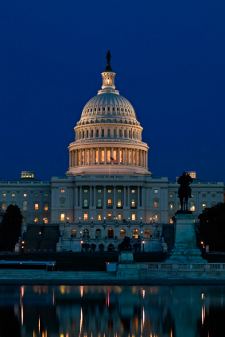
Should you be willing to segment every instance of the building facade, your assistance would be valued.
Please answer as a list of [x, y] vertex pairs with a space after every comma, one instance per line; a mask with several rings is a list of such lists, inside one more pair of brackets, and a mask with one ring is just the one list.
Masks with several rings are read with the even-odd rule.
[[[20, 179], [8, 182], [0, 181], [0, 204], [3, 213], [9, 204], [16, 204], [20, 207], [24, 217], [24, 230], [31, 224], [59, 224], [61, 235], [57, 246], [57, 250], [81, 251], [82, 249], [103, 250], [117, 249], [124, 237], [129, 235], [134, 250], [156, 251], [166, 249], [163, 238], [162, 225], [172, 223], [172, 218], [179, 207], [179, 200], [177, 194], [179, 186], [176, 182], [169, 182], [167, 177], [155, 177], [148, 169], [148, 145], [142, 141], [142, 128], [136, 117], [135, 111], [130, 102], [115, 89], [115, 75], [109, 62], [102, 74], [102, 88], [97, 95], [90, 99], [83, 109], [80, 120], [74, 128], [76, 140], [69, 145], [69, 168], [64, 177], [52, 177], [50, 182], [40, 181], [34, 178], [33, 172], [22, 172]], [[205, 207], [210, 207], [219, 202], [223, 202], [224, 186], [222, 182], [210, 183], [196, 179], [195, 172], [190, 172], [194, 179], [192, 186], [192, 197], [189, 201], [189, 207], [197, 217]]]

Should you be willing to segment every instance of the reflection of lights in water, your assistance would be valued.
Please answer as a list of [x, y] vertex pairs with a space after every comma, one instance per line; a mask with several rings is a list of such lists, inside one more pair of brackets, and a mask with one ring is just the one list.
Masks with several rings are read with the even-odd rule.
[[173, 333], [171, 329], [170, 333], [170, 337], [173, 337]]
[[21, 324], [23, 327], [23, 305], [21, 303]]
[[145, 298], [145, 292], [144, 288], [142, 292], [143, 298]]
[[65, 292], [65, 286], [61, 285], [63, 286], [60, 286], [60, 290], [61, 294], [64, 294]]
[[108, 308], [110, 303], [109, 296], [109, 291], [107, 291], [106, 298], [106, 305]]
[[204, 293], [202, 293], [202, 299], [204, 299]]
[[143, 318], [143, 327], [145, 323], [145, 310], [143, 306], [143, 316], [142, 314]]
[[38, 332], [40, 335], [40, 317], [39, 315], [38, 322]]
[[83, 321], [83, 311], [81, 307], [80, 320], [80, 333], [81, 333]]
[[24, 294], [24, 286], [21, 286], [21, 295], [23, 298]]
[[204, 325], [205, 315], [205, 306], [202, 306], [202, 327]]
[[80, 294], [82, 298], [83, 296], [83, 286], [80, 286]]
[[53, 289], [53, 306], [55, 306], [55, 289]]
[[66, 336], [67, 337], [69, 337], [69, 333], [67, 331]]

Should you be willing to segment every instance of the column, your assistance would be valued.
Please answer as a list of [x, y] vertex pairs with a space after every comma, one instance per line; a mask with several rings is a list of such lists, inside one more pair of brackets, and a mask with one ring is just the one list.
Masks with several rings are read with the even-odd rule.
[[138, 207], [140, 207], [140, 187], [138, 185]]
[[75, 190], [75, 206], [78, 207], [78, 188], [76, 185]]
[[124, 207], [126, 207], [126, 186], [124, 186]]
[[146, 167], [148, 167], [148, 151], [146, 151]]
[[140, 150], [136, 150], [136, 166], [138, 166], [138, 151]]
[[97, 164], [100, 164], [100, 148], [98, 148], [98, 160]]
[[96, 207], [96, 186], [94, 186], [94, 205], [92, 206]]
[[[113, 147], [111, 147], [111, 158], [113, 158]], [[111, 162], [111, 159], [110, 160]]]
[[131, 149], [131, 165], [133, 165], [133, 149]]
[[85, 147], [84, 152], [84, 165], [88, 164], [87, 163], [86, 156], [87, 158], [87, 150]]
[[142, 198], [141, 196], [141, 207], [144, 207], [145, 203], [144, 192], [145, 192], [145, 188], [143, 186], [141, 189]]
[[106, 209], [106, 186], [104, 186], [103, 189], [103, 208]]
[[118, 148], [118, 164], [120, 164], [120, 148]]
[[130, 186], [128, 186], [128, 207], [130, 208], [131, 207], [130, 202]]
[[105, 146], [104, 151], [104, 164], [107, 164], [107, 150]]
[[80, 189], [79, 193], [80, 191], [79, 195], [80, 193], [79, 201], [79, 205], [81, 208], [82, 204], [82, 187], [81, 186], [79, 187]]
[[90, 186], [90, 207], [94, 206], [92, 204], [92, 186]]
[[113, 199], [114, 197], [113, 204], [113, 208], [116, 208], [116, 188], [114, 185], [114, 195]]

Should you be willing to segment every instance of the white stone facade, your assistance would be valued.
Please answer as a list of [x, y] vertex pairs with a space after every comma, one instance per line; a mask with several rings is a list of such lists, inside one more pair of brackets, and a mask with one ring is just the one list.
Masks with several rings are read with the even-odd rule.
[[[35, 179], [33, 172], [22, 172], [21, 179], [7, 182], [0, 181], [0, 204], [3, 212], [10, 203], [15, 203], [20, 207], [24, 217], [24, 227], [30, 223], [45, 223], [60, 224], [61, 236], [58, 248], [64, 250], [81, 251], [84, 243], [96, 245], [95, 250], [110, 248], [117, 247], [125, 235], [132, 238], [132, 245], [138, 249], [148, 251], [162, 250], [163, 245], [162, 232], [162, 225], [172, 223], [171, 219], [179, 208], [179, 200], [177, 196], [179, 185], [175, 182], [169, 182], [167, 177], [154, 177], [148, 169], [148, 145], [142, 141], [142, 128], [137, 120], [134, 109], [130, 102], [122, 96], [115, 89], [115, 73], [108, 70], [102, 73], [103, 81], [102, 89], [85, 105], [80, 120], [75, 128], [75, 141], [69, 145], [69, 168], [64, 177], [52, 177], [51, 182], [44, 182]], [[189, 207], [197, 217], [205, 207], [210, 207], [219, 202], [224, 202], [224, 186], [222, 182], [210, 183], [195, 179], [192, 185], [192, 197], [189, 201]]]

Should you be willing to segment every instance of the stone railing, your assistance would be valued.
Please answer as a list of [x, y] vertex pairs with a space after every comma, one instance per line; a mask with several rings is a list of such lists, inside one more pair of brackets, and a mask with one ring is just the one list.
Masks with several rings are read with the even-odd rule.
[[225, 271], [225, 263], [176, 263], [149, 263], [147, 267], [148, 269], [153, 270], [172, 271]]

